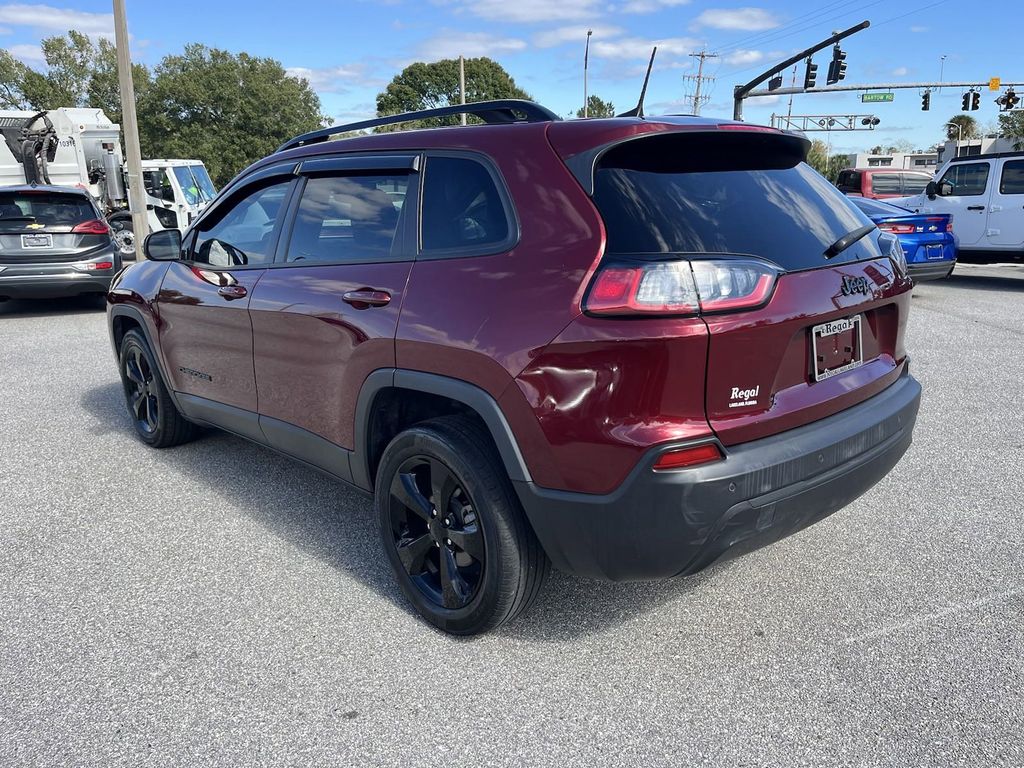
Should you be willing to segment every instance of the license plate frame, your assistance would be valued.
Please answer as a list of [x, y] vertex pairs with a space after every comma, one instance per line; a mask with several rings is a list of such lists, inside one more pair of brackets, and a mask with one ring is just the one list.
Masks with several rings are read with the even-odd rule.
[[932, 245], [926, 245], [925, 250], [925, 255], [928, 260], [941, 260], [944, 255], [944, 247], [940, 244], [934, 244]]
[[[813, 326], [811, 330], [812, 364], [815, 381], [820, 382], [859, 367], [863, 365], [862, 314], [847, 317]], [[830, 367], [827, 360], [829, 351], [834, 358], [840, 354], [839, 345], [841, 341], [843, 346], [843, 355], [839, 363]], [[824, 339], [832, 339], [832, 350], [825, 347]], [[822, 353], [819, 359], [819, 343]], [[846, 349], [851, 345], [853, 349]], [[851, 344], [846, 344], [848, 339]]]
[[21, 234], [21, 244], [23, 249], [48, 248], [53, 248], [52, 238], [52, 234], [46, 233], [34, 233], [30, 234]]

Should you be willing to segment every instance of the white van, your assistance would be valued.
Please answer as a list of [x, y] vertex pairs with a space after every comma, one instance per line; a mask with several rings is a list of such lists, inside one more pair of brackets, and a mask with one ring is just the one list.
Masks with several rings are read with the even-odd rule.
[[885, 201], [922, 213], [953, 213], [953, 229], [959, 240], [960, 257], [967, 255], [971, 260], [1004, 261], [1024, 259], [1024, 151], [968, 156], [951, 159], [939, 171], [923, 193], [909, 197], [892, 199]]

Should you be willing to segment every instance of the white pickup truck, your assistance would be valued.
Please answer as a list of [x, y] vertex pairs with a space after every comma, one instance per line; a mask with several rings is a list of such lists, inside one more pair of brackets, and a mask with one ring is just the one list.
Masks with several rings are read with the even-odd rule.
[[891, 199], [887, 202], [921, 213], [953, 213], [953, 227], [959, 241], [960, 258], [966, 256], [973, 261], [1024, 261], [1024, 151], [953, 158], [945, 163], [923, 193], [907, 197]]

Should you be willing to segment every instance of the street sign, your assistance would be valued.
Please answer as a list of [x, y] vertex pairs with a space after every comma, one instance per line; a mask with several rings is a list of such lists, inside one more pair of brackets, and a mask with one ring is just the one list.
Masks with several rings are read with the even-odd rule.
[[890, 102], [894, 102], [894, 93], [890, 92], [886, 92], [876, 93], [873, 92], [861, 94], [862, 103], [869, 103]]
[[990, 91], [996, 91], [1000, 90], [1001, 84], [1001, 79], [998, 77], [994, 77], [990, 79], [988, 86]]

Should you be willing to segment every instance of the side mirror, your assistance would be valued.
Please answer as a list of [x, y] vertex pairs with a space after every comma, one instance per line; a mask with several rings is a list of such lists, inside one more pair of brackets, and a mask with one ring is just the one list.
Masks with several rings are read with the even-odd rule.
[[156, 261], [176, 261], [180, 259], [182, 246], [182, 232], [177, 229], [167, 229], [152, 232], [146, 238], [144, 244], [144, 252], [147, 258]]
[[933, 181], [929, 181], [925, 189], [925, 193], [929, 200], [935, 200], [937, 193], [937, 184]]

